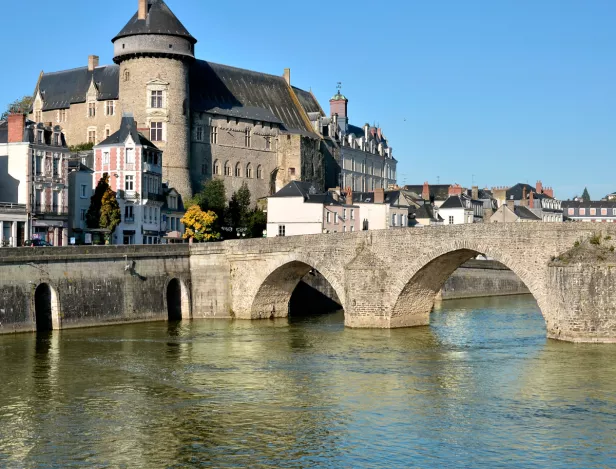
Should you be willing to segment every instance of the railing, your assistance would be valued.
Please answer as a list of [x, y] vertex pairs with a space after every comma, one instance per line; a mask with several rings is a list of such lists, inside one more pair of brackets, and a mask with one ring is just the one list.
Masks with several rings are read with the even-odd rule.
[[135, 221], [134, 215], [133, 217], [125, 217], [124, 219], [124, 223], [129, 224], [133, 224]]
[[144, 171], [147, 172], [158, 173], [162, 173], [162, 169], [160, 165], [155, 165], [151, 163], [144, 163], [143, 168]]
[[149, 192], [147, 194], [147, 200], [155, 201], [164, 202], [165, 200], [164, 196], [161, 194]]
[[140, 197], [139, 193], [135, 191], [119, 190], [117, 192], [117, 198], [127, 200], [132, 200], [139, 199]]
[[43, 206], [35, 206], [33, 209], [33, 215], [68, 215], [69, 211], [67, 206], [53, 205], [45, 205]]

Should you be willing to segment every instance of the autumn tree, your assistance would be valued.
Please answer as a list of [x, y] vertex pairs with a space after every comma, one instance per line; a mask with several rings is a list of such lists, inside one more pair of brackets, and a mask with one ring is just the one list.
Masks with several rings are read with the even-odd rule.
[[213, 229], [215, 223], [217, 219], [217, 215], [212, 211], [204, 211], [197, 205], [192, 205], [187, 211], [181, 221], [185, 227], [184, 239], [192, 239], [199, 242], [203, 242], [214, 241], [220, 239], [220, 234]]
[[121, 211], [116, 197], [116, 193], [109, 186], [102, 198], [99, 227], [108, 229], [112, 234], [121, 221]]
[[8, 116], [13, 113], [23, 114], [27, 114], [30, 112], [33, 102], [34, 98], [31, 96], [25, 96], [20, 99], [18, 99], [9, 104], [7, 108], [0, 117], [0, 120], [6, 120]]
[[100, 228], [101, 211], [103, 198], [108, 190], [110, 189], [109, 182], [109, 177], [108, 173], [104, 173], [98, 183], [91, 200], [90, 206], [86, 214], [86, 223], [89, 229], [95, 229]]

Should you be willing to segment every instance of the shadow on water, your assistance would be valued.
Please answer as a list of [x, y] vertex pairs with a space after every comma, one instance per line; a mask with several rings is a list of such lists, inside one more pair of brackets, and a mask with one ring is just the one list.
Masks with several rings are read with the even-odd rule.
[[[302, 323], [306, 321], [311, 321], [328, 316], [341, 311], [341, 305], [328, 297], [315, 288], [302, 281], [300, 281], [293, 293], [289, 305], [289, 324], [293, 324]], [[345, 318], [342, 315], [342, 323]]]

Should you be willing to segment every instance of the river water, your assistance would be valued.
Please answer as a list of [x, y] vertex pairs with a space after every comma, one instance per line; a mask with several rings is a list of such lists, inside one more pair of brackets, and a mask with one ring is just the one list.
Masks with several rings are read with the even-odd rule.
[[522, 296], [445, 302], [432, 313], [432, 327], [400, 330], [350, 330], [343, 327], [343, 313], [265, 322], [196, 321], [179, 324], [154, 323], [65, 331], [41, 338], [32, 335], [0, 336], [0, 467], [7, 468], [412, 468], [470, 467], [587, 468], [616, 467], [616, 345], [576, 345], [546, 340], [544, 322], [532, 297]]

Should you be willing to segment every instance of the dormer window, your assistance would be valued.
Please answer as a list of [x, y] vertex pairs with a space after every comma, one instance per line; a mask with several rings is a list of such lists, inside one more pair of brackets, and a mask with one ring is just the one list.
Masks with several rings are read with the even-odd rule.
[[38, 130], [37, 133], [37, 142], [40, 144], [44, 143], [44, 133], [42, 130]]

